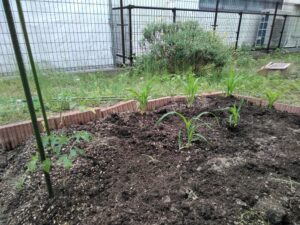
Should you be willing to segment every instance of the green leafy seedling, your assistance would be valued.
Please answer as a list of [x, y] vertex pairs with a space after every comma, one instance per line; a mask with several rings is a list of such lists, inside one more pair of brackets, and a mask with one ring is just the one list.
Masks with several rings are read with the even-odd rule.
[[150, 98], [151, 87], [150, 84], [148, 84], [144, 86], [141, 91], [139, 91], [132, 89], [128, 89], [128, 90], [131, 94], [133, 98], [134, 99], [138, 102], [138, 106], [140, 111], [142, 112], [146, 111], [148, 103], [148, 102]]
[[38, 155], [36, 154], [34, 154], [31, 158], [29, 162], [28, 161], [26, 165], [27, 169], [26, 172], [34, 172], [37, 168], [38, 159]]
[[227, 80], [226, 81], [226, 94], [229, 98], [230, 97], [233, 95], [234, 90], [235, 90], [239, 80], [239, 77], [236, 75], [235, 70], [232, 66], [229, 71], [229, 76]]
[[58, 159], [58, 163], [64, 167], [64, 168], [69, 170], [70, 169], [72, 168], [73, 162], [68, 155], [64, 154], [65, 155], [61, 155]]
[[15, 182], [15, 187], [17, 191], [21, 191], [24, 187], [26, 177], [23, 175], [21, 177], [17, 178], [17, 180]]
[[200, 88], [199, 82], [199, 78], [195, 78], [195, 75], [191, 73], [190, 75], [189, 73], [186, 79], [187, 80], [182, 81], [184, 89], [184, 93], [187, 97], [187, 101], [188, 107], [191, 107], [194, 103], [196, 99], [196, 95], [198, 92]]
[[279, 96], [280, 95], [276, 92], [274, 92], [270, 90], [269, 89], [266, 93], [266, 97], [268, 102], [268, 108], [273, 108], [274, 103], [278, 100]]
[[229, 119], [228, 123], [229, 121], [229, 126], [232, 128], [236, 128], [238, 125], [240, 121], [240, 112], [243, 104], [243, 100], [239, 105], [238, 107], [235, 105], [229, 108], [229, 112], [230, 114]]
[[[156, 124], [158, 125], [159, 124], [165, 119], [170, 116], [172, 116], [174, 115], [179, 117], [184, 124], [185, 125], [185, 129], [187, 142], [185, 145], [182, 145], [182, 133], [180, 130], [178, 136], [179, 149], [190, 147], [194, 141], [201, 140], [207, 142], [208, 142], [206, 138], [201, 134], [197, 131], [198, 126], [197, 126], [196, 122], [199, 121], [201, 121], [202, 123], [201, 117], [205, 116], [203, 115], [214, 114], [207, 112], [203, 112], [198, 115], [197, 116], [190, 119], [187, 118], [179, 112], [173, 111], [163, 115], [157, 122]], [[210, 126], [206, 123], [203, 123], [208, 126]]]
[[50, 171], [52, 163], [51, 159], [48, 158], [42, 162], [42, 167], [43, 171], [47, 172], [45, 173], [50, 173]]
[[[49, 158], [45, 159], [39, 166], [38, 156], [37, 154], [33, 155], [31, 159], [27, 164], [27, 168], [26, 172], [33, 172], [40, 166], [45, 172], [49, 173], [52, 166], [58, 165], [62, 166], [66, 169], [70, 169], [72, 166], [75, 159], [80, 156], [84, 156], [85, 154], [84, 150], [83, 150], [74, 145], [82, 141], [86, 142], [90, 140], [92, 137], [90, 133], [85, 131], [78, 131], [69, 137], [63, 134], [51, 134], [53, 135], [43, 137], [43, 144], [44, 146], [55, 160], [53, 161]], [[68, 152], [69, 153], [61, 154], [64, 148], [64, 152]]]
[[81, 140], [85, 141], [89, 141], [91, 138], [91, 134], [89, 132], [83, 131], [79, 131], [75, 133], [72, 137], [73, 139], [74, 137], [76, 142], [80, 142]]

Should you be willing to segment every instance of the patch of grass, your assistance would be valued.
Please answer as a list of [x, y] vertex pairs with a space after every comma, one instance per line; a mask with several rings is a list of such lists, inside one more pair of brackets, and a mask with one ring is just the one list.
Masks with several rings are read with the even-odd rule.
[[[77, 74], [50, 72], [47, 73], [40, 70], [39, 77], [48, 115], [60, 113], [63, 109], [76, 109], [85, 110], [89, 107], [111, 104], [123, 100], [130, 99], [131, 96], [127, 89], [141, 89], [147, 82], [151, 82], [151, 96], [155, 98], [170, 95], [172, 96], [186, 93], [181, 81], [185, 79], [182, 74], [176, 74], [172, 75], [163, 71], [158, 74], [154, 74], [149, 72], [134, 71], [126, 71], [118, 74], [94, 73]], [[249, 64], [237, 64], [236, 68], [236, 74], [239, 78], [239, 82], [234, 91], [239, 94], [250, 95], [256, 97], [265, 98], [265, 91], [270, 89], [275, 92], [281, 93], [277, 101], [290, 104], [300, 105], [300, 54], [276, 54], [264, 55], [255, 60], [252, 58]], [[22, 121], [30, 118], [27, 107], [19, 75], [13, 78], [0, 78], [0, 124], [7, 124], [13, 122]], [[205, 72], [199, 76], [198, 82], [200, 91], [207, 92], [225, 90], [228, 75], [229, 65], [222, 72], [213, 68], [206, 68]], [[288, 62], [293, 64], [286, 74], [273, 73], [267, 76], [257, 75], [257, 69], [271, 61], [274, 62]], [[36, 107], [37, 115], [41, 116], [32, 77], [29, 77]]]

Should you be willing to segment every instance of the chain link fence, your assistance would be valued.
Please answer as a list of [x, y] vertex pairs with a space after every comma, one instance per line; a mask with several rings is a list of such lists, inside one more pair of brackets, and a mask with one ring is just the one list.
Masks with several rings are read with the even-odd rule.
[[[232, 49], [246, 45], [254, 49], [262, 49], [289, 48], [296, 49], [300, 47], [300, 4], [293, 4], [282, 1], [242, 0], [146, 0], [108, 0], [104, 1], [94, 0], [81, 1], [77, 0], [21, 0], [34, 58], [39, 70], [45, 73], [55, 73], [60, 71], [69, 72], [80, 72], [97, 71], [115, 67], [125, 64], [132, 65], [134, 57], [144, 53], [148, 50], [141, 46], [142, 33], [144, 28], [151, 23], [174, 23], [182, 21], [197, 21], [206, 31], [215, 31]], [[17, 70], [16, 63], [2, 4], [0, 4], [0, 76], [14, 75]], [[28, 59], [17, 12], [15, 2], [11, 2], [22, 52], [28, 69]]]

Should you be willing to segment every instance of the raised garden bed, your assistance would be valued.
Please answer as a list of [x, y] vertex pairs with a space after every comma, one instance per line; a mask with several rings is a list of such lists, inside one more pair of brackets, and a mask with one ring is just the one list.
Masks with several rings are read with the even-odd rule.
[[[64, 131], [70, 133], [76, 130], [86, 130], [93, 134], [92, 142], [79, 144], [86, 152], [86, 156], [78, 158], [69, 172], [57, 167], [51, 173], [56, 196], [49, 201], [40, 172], [26, 176], [24, 189], [18, 191], [13, 187], [14, 179], [24, 172], [25, 164], [35, 150], [34, 141], [28, 141], [26, 145], [5, 153], [8, 157], [8, 164], [3, 170], [1, 176], [0, 195], [2, 218], [4, 224], [163, 224], [300, 224], [300, 116], [248, 104], [244, 105], [241, 111], [241, 122], [237, 129], [229, 130], [227, 124], [229, 113], [225, 108], [239, 102], [237, 98], [209, 97], [198, 99], [194, 107], [188, 108], [182, 103], [173, 103], [146, 114], [134, 113], [113, 114], [105, 119], [83, 125], [75, 125]], [[210, 123], [210, 128], [200, 125], [199, 130], [209, 142], [198, 141], [188, 148], [178, 150], [178, 131], [184, 129], [178, 117], [171, 117], [156, 126], [157, 120], [165, 113], [174, 110], [178, 111], [188, 117], [192, 117], [204, 111], [213, 112], [219, 119], [218, 123], [212, 115], [201, 118]]]

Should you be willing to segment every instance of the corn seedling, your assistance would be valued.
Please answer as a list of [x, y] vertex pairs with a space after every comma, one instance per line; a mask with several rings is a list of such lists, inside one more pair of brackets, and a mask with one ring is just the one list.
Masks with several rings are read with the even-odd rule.
[[133, 89], [128, 89], [128, 90], [131, 94], [133, 98], [134, 99], [138, 102], [138, 106], [140, 111], [144, 112], [147, 108], [148, 102], [150, 97], [149, 93], [150, 95], [151, 88], [150, 84], [148, 84], [144, 86], [141, 91], [137, 91]]
[[[69, 137], [65, 135], [61, 135], [51, 134], [53, 135], [43, 137], [43, 144], [50, 154], [55, 160], [51, 161], [50, 157], [43, 161], [41, 165], [38, 165], [39, 161], [38, 160], [38, 155], [34, 154], [31, 159], [27, 164], [27, 168], [26, 172], [34, 172], [39, 167], [41, 167], [43, 171], [49, 173], [53, 165], [57, 165], [62, 166], [66, 169], [70, 169], [73, 165], [73, 161], [79, 156], [83, 156], [85, 154], [84, 150], [74, 146], [81, 141], [89, 141], [91, 138], [91, 134], [85, 131], [79, 131]], [[63, 148], [65, 153], [62, 153]]]
[[199, 78], [195, 78], [195, 75], [193, 74], [188, 74], [188, 75], [185, 81], [182, 81], [184, 88], [184, 93], [187, 97], [187, 101], [188, 107], [190, 107], [194, 104], [196, 97], [197, 92], [198, 92], [200, 87], [199, 82]]
[[243, 104], [243, 100], [238, 107], [235, 105], [229, 108], [229, 114], [230, 112], [229, 121], [229, 126], [232, 128], [236, 128], [238, 126], [240, 119], [240, 111]]
[[226, 95], [230, 97], [231, 96], [232, 96], [235, 89], [239, 80], [239, 78], [235, 73], [235, 71], [233, 67], [231, 67], [229, 72], [229, 76], [227, 80], [226, 81]]
[[268, 108], [272, 108], [275, 102], [278, 100], [279, 94], [270, 90], [266, 92], [266, 96], [268, 103]]
[[[165, 119], [170, 116], [172, 116], [174, 115], [179, 117], [184, 124], [185, 126], [185, 130], [187, 142], [185, 145], [182, 145], [182, 134], [181, 129], [178, 134], [178, 139], [179, 149], [190, 147], [194, 141], [201, 140], [207, 142], [208, 142], [206, 138], [204, 136], [197, 132], [197, 129], [198, 127], [196, 123], [198, 121], [203, 122], [201, 119], [202, 116], [210, 114], [212, 113], [206, 112], [201, 113], [195, 117], [194, 117], [190, 119], [186, 118], [185, 116], [178, 112], [173, 111], [163, 115], [157, 122], [156, 124], [158, 125], [160, 123]], [[203, 123], [208, 126], [209, 126], [207, 123]]]

